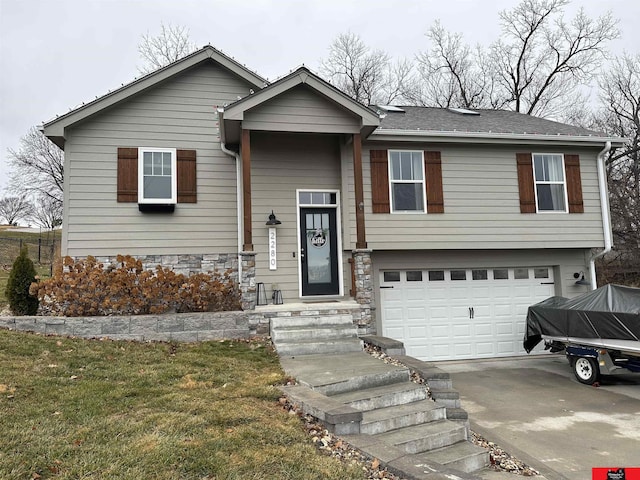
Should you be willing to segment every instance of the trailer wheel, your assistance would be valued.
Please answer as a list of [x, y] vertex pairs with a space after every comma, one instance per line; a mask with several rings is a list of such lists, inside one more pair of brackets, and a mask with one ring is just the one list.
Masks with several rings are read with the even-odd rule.
[[588, 385], [591, 385], [598, 381], [599, 381], [600, 373], [598, 365], [595, 359], [586, 357], [577, 357], [573, 363], [573, 370], [577, 380], [581, 383]]

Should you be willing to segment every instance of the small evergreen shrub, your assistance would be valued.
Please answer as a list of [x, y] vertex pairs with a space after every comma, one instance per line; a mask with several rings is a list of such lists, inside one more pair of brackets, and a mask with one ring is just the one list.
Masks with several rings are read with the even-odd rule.
[[117, 264], [106, 268], [93, 257], [75, 261], [69, 257], [65, 257], [62, 265], [56, 268], [53, 277], [33, 285], [31, 291], [40, 301], [40, 310], [43, 315], [88, 316], [154, 314], [169, 312], [191, 312], [240, 310], [240, 290], [231, 277], [231, 272], [208, 274], [200, 273], [189, 276], [178, 274], [169, 269], [158, 265], [154, 271], [143, 269], [141, 261], [130, 256], [117, 255]]
[[33, 262], [29, 259], [27, 247], [25, 245], [21, 250], [19, 255], [14, 262], [8, 280], [5, 292], [11, 311], [16, 315], [36, 315], [38, 308], [38, 300], [36, 296], [30, 294], [30, 287], [36, 280], [36, 274]]

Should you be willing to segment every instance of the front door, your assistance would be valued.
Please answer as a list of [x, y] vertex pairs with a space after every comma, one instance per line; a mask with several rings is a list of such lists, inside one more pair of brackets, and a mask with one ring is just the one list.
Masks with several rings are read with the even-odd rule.
[[300, 241], [301, 249], [300, 254], [302, 278], [302, 296], [327, 295], [339, 295], [338, 256], [336, 208], [300, 208]]

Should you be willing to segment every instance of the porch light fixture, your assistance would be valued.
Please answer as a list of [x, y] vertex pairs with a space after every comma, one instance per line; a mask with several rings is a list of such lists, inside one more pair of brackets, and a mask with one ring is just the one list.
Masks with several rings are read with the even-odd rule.
[[588, 286], [592, 284], [589, 281], [585, 279], [584, 273], [585, 272], [581, 271], [578, 273], [574, 273], [574, 278], [576, 279], [580, 278], [575, 283], [575, 285], [583, 285]]
[[266, 223], [267, 226], [272, 226], [279, 225], [282, 223], [276, 217], [273, 211], [273, 209], [270, 215], [267, 222]]

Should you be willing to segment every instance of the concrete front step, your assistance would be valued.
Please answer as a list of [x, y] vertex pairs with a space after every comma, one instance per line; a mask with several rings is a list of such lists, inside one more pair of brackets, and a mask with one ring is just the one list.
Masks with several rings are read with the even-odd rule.
[[365, 412], [373, 410], [415, 402], [427, 399], [427, 392], [425, 388], [419, 385], [409, 381], [404, 381], [400, 383], [385, 384], [334, 395], [333, 398], [346, 404], [355, 409]]
[[468, 441], [464, 441], [449, 446], [418, 454], [419, 457], [424, 459], [426, 463], [435, 462], [444, 466], [469, 473], [482, 469], [489, 464], [489, 454], [487, 450]]
[[274, 342], [275, 347], [279, 355], [284, 356], [309, 355], [325, 354], [325, 355], [349, 353], [354, 352], [362, 352], [362, 342], [356, 337], [351, 338], [336, 338], [324, 340], [318, 340], [300, 341], [293, 343]]
[[347, 325], [341, 324], [326, 324], [320, 328], [314, 325], [303, 327], [298, 326], [288, 327], [279, 327], [271, 330], [271, 337], [274, 343], [294, 343], [299, 341], [314, 340], [330, 340], [340, 338], [357, 338], [357, 331], [352, 324]]
[[411, 454], [425, 452], [449, 446], [466, 440], [466, 431], [465, 427], [455, 422], [447, 420], [441, 420], [420, 425], [403, 428], [376, 435], [374, 437], [385, 443], [395, 446]]
[[446, 419], [446, 411], [444, 407], [438, 405], [429, 399], [426, 399], [406, 404], [397, 405], [364, 412], [360, 427], [360, 433], [365, 434], [373, 435], [397, 429], [421, 424]]
[[336, 325], [349, 325], [355, 329], [352, 315], [346, 314], [319, 314], [317, 315], [303, 315], [276, 317], [271, 318], [270, 323], [271, 329], [272, 331], [280, 328], [303, 327], [308, 327], [313, 326], [318, 327]]
[[434, 389], [432, 387], [430, 391], [432, 398], [440, 404], [450, 408], [460, 408], [461, 406], [459, 393], [457, 390], [449, 389]]

